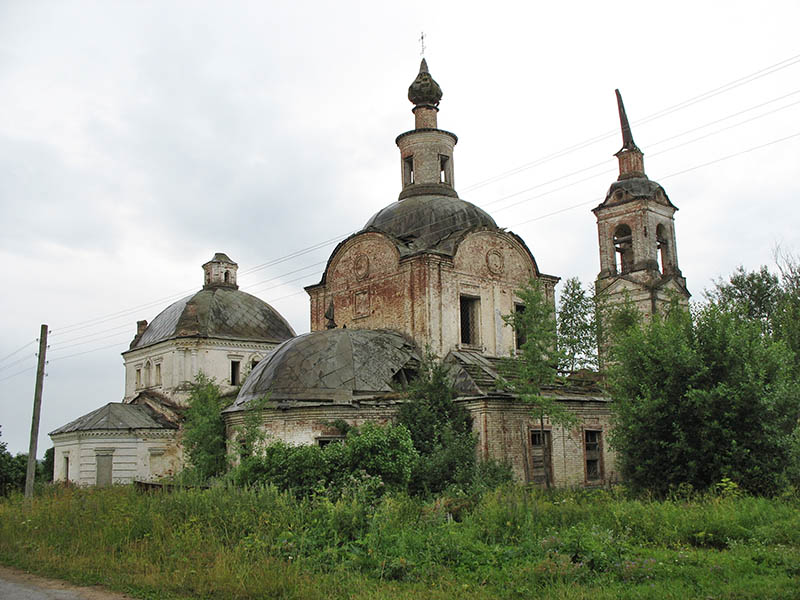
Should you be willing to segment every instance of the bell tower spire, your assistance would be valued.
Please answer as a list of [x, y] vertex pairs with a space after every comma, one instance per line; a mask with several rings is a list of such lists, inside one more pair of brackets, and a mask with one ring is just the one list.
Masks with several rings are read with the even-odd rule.
[[401, 153], [402, 190], [399, 196], [399, 200], [414, 196], [431, 195], [458, 197], [454, 187], [453, 151], [458, 138], [453, 133], [439, 129], [437, 124], [438, 106], [443, 95], [441, 87], [430, 74], [426, 59], [422, 58], [419, 73], [408, 89], [408, 100], [414, 104], [412, 111], [415, 117], [415, 129], [406, 132], [397, 137], [396, 141]]
[[634, 142], [630, 126], [619, 89], [615, 90], [618, 107], [623, 141], [623, 146], [615, 155], [619, 161], [619, 180], [632, 177], [646, 177], [643, 164], [643, 153]]
[[620, 304], [630, 300], [647, 317], [658, 312], [676, 298], [682, 303], [688, 303], [689, 294], [685, 280], [678, 266], [674, 216], [677, 209], [669, 199], [662, 186], [648, 178], [644, 171], [642, 152], [635, 143], [619, 90], [615, 90], [622, 134], [623, 147], [615, 154], [619, 162], [619, 177], [610, 187], [604, 201], [593, 210], [597, 219], [601, 269], [595, 284], [597, 294], [608, 305]]

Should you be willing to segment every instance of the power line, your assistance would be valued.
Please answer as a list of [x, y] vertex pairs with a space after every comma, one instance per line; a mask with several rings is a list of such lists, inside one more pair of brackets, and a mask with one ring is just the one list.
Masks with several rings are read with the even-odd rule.
[[[795, 55], [723, 85], [651, 114], [644, 118], [633, 121], [633, 125], [642, 125], [726, 92], [776, 72], [800, 62], [800, 55]], [[465, 192], [474, 190], [499, 180], [556, 159], [604, 140], [617, 134], [619, 129], [613, 129], [558, 151], [473, 184], [464, 188]]]
[[19, 375], [36, 369], [36, 365], [17, 372], [13, 374], [0, 379], [0, 382], [10, 379]]
[[0, 371], [4, 370], [19, 363], [24, 361], [29, 360], [33, 357], [35, 358], [36, 354], [35, 353], [30, 356], [26, 356], [0, 367]]
[[30, 346], [36, 343], [39, 340], [34, 339], [0, 359], [0, 363], [4, 362], [4, 361], [20, 352]]
[[[728, 90], [734, 88], [792, 65], [800, 61], [800, 55], [797, 55], [724, 85], [657, 112], [636, 123], [640, 123], [655, 119]], [[58, 332], [63, 335], [68, 334], [78, 328], [95, 326], [105, 322], [116, 320], [139, 310], [181, 297], [195, 290], [190, 290], [134, 307], [106, 315], [100, 318], [90, 319], [61, 328]], [[259, 270], [299, 257], [337, 242], [355, 233], [355, 231], [335, 237], [266, 262], [242, 272], [244, 277]], [[491, 201], [483, 205], [487, 206], [549, 184], [601, 166], [606, 163], [604, 162], [577, 170], [550, 180]], [[611, 132], [611, 134], [600, 136], [572, 146], [528, 165], [538, 164], [573, 151], [588, 143], [593, 143], [599, 139], [603, 139], [616, 132]], [[735, 116], [789, 96], [797, 92], [794, 92], [744, 110], [724, 118], [666, 139], [671, 139]], [[542, 196], [543, 194], [497, 209], [499, 211]], [[111, 331], [116, 328], [112, 328], [71, 339], [78, 339], [95, 336], [106, 331]], [[605, 171], [573, 183], [576, 184], [597, 177], [609, 171]], [[286, 274], [265, 280], [254, 285], [270, 282], [285, 276]], [[302, 268], [291, 271], [287, 274], [298, 272], [312, 267], [307, 266]], [[510, 171], [494, 177], [494, 181], [511, 173]], [[691, 142], [686, 143], [658, 153], [666, 152]], [[560, 190], [567, 186], [563, 186], [548, 193]], [[466, 189], [475, 189], [476, 184]], [[654, 144], [662, 143], [667, 140], [663, 140]], [[748, 120], [731, 127], [743, 124]], [[775, 110], [783, 110], [787, 106]]]

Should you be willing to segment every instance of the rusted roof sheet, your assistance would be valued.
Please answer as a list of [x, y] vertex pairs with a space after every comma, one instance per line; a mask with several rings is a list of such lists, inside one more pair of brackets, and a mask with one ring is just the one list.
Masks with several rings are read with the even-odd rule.
[[387, 330], [330, 329], [306, 334], [284, 342], [264, 360], [259, 363], [247, 379], [236, 400], [228, 411], [243, 410], [251, 400], [269, 395], [272, 400], [278, 401], [282, 399], [349, 403], [354, 396], [393, 392], [394, 377], [401, 369], [416, 367], [421, 359], [416, 346], [402, 334]]
[[81, 431], [114, 430], [157, 429], [177, 429], [176, 425], [158, 417], [145, 406], [119, 403], [110, 403], [81, 417], [53, 431], [49, 435], [53, 435]]
[[182, 337], [205, 337], [270, 342], [278, 343], [294, 336], [294, 331], [285, 319], [267, 303], [256, 297], [235, 289], [219, 287], [202, 290], [172, 304], [159, 314], [135, 343], [132, 348], [140, 348], [170, 339]]

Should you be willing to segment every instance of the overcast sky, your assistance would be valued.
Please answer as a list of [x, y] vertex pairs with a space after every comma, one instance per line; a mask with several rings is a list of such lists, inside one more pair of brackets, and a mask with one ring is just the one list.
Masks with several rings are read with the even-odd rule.
[[221, 250], [240, 264], [240, 288], [270, 302], [301, 333], [309, 330], [309, 307], [303, 286], [315, 283], [337, 239], [361, 228], [371, 215], [398, 198], [401, 168], [394, 137], [414, 126], [406, 91], [418, 71], [422, 30], [431, 73], [444, 90], [438, 125], [460, 136], [454, 160], [456, 190], [526, 240], [542, 272], [592, 282], [599, 269], [596, 226], [592, 212], [617, 174], [616, 152], [621, 145], [614, 89], [620, 87], [648, 175], [663, 185], [675, 206], [679, 265], [696, 300], [714, 279], [743, 264], [748, 269], [771, 263], [774, 245], [800, 252], [800, 43], [797, 36], [800, 8], [796, 0], [765, 2], [352, 2], [0, 2], [0, 257], [5, 275], [0, 294], [0, 437], [12, 452], [27, 451], [39, 324], [48, 323], [51, 334], [38, 455], [52, 445], [46, 432], [124, 395], [122, 358], [139, 319], [151, 319], [172, 301], [202, 287], [202, 264]]

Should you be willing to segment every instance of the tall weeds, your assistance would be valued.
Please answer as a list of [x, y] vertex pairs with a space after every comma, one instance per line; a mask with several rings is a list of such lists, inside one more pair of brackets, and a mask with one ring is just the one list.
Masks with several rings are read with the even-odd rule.
[[544, 492], [510, 485], [474, 496], [445, 497], [424, 501], [403, 495], [386, 495], [377, 501], [355, 488], [333, 499], [322, 493], [306, 499], [268, 486], [245, 489], [220, 486], [204, 490], [179, 490], [172, 493], [137, 493], [131, 486], [100, 489], [49, 486], [30, 501], [16, 495], [0, 502], [0, 562], [82, 583], [103, 584], [143, 597], [174, 598], [464, 598], [581, 597], [672, 597], [717, 596], [733, 590], [727, 597], [794, 597], [800, 573], [800, 503], [797, 498], [772, 499], [721, 495], [659, 501], [624, 497], [624, 493], [603, 491]]

